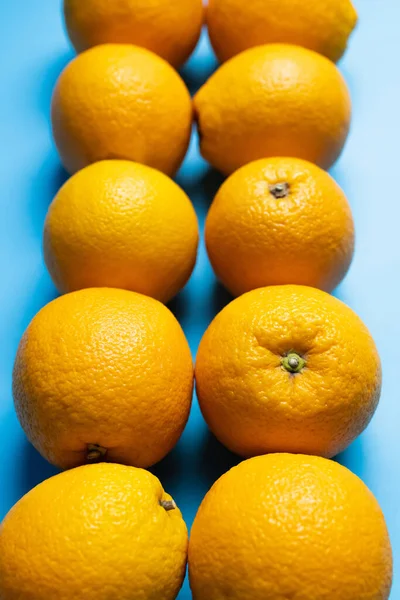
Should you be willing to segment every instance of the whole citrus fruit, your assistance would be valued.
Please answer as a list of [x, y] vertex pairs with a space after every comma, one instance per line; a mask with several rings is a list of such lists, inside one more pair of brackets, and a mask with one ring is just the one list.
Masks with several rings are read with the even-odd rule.
[[310, 50], [290, 45], [270, 44], [247, 50], [221, 66], [197, 93], [194, 99], [195, 113], [199, 128], [201, 151], [205, 159], [222, 172], [229, 174], [248, 162], [261, 158], [273, 156], [291, 156], [305, 159], [328, 169], [338, 157], [346, 140], [350, 124], [351, 108], [349, 93], [345, 81], [336, 66], [326, 58]]
[[352, 260], [354, 245], [354, 226], [350, 207], [343, 192], [330, 175], [318, 167], [304, 160], [291, 158], [270, 158], [257, 161], [245, 165], [226, 180], [218, 192], [211, 206], [206, 222], [206, 241], [209, 257], [216, 273], [227, 288], [235, 295], [263, 286], [290, 283], [308, 285], [330, 291], [338, 285], [346, 273]]
[[74, 59], [65, 69], [58, 80], [52, 99], [52, 125], [55, 142], [65, 169], [73, 173], [94, 162], [105, 159], [127, 159], [146, 164], [169, 174], [174, 173], [180, 165], [185, 155], [190, 138], [192, 119], [192, 109], [190, 96], [181, 78], [168, 63], [148, 50], [131, 45], [105, 44], [88, 50]]
[[321, 455], [330, 458], [345, 449], [364, 429], [370, 421], [379, 400], [381, 384], [381, 370], [379, 357], [373, 339], [365, 326], [356, 314], [342, 302], [326, 293], [311, 287], [288, 285], [256, 289], [233, 301], [218, 314], [204, 335], [199, 347], [196, 365], [196, 384], [200, 407], [209, 426], [220, 441], [233, 451], [244, 456], [250, 456], [272, 452], [290, 452]]
[[209, 0], [207, 12], [207, 21], [210, 40], [218, 57], [222, 62], [251, 47], [269, 43], [288, 43], [305, 47], [324, 55], [333, 61], [339, 60], [345, 51], [348, 39], [357, 22], [357, 13], [350, 0], [281, 0], [252, 0], [248, 3], [241, 0]]
[[107, 43], [129, 43], [144, 47], [159, 55], [176, 67], [180, 66], [191, 54], [199, 38], [203, 21], [203, 9], [202, 0], [129, 0], [84, 0], [64, 0], [64, 13], [68, 34], [76, 50], [80, 52], [96, 45]]
[[44, 235], [44, 247], [46, 263], [58, 289], [63, 292], [88, 287], [121, 287], [152, 296], [166, 302], [181, 289], [188, 279], [195, 264], [198, 241], [198, 228], [196, 214], [188, 197], [174, 182], [161, 172], [137, 163], [115, 160], [98, 162], [83, 169], [66, 182], [51, 204], [46, 221]]
[[137, 466], [148, 466], [162, 459], [178, 441], [188, 418], [191, 402], [193, 382], [193, 370], [190, 350], [180, 325], [166, 307], [152, 298], [124, 290], [104, 288], [95, 288], [77, 291], [60, 297], [45, 306], [32, 320], [19, 345], [13, 375], [13, 388], [16, 411], [26, 435], [39, 452], [50, 462], [62, 468], [69, 468], [100, 459]]
[[147, 471], [113, 464], [101, 464], [81, 467], [55, 476], [38, 485], [20, 500], [7, 515], [0, 528], [0, 597], [4, 600], [54, 600], [106, 600], [157, 599], [174, 600], [181, 586], [185, 572], [187, 549], [187, 530], [179, 510], [169, 495], [165, 493], [158, 479]]
[[193, 524], [189, 546], [189, 573], [194, 600], [285, 600], [291, 598], [298, 600], [388, 600], [392, 576], [392, 557], [390, 541], [382, 512], [375, 498], [362, 481], [343, 466], [323, 458], [299, 455], [277, 454], [253, 458], [243, 462], [222, 476], [213, 486], [203, 501]]

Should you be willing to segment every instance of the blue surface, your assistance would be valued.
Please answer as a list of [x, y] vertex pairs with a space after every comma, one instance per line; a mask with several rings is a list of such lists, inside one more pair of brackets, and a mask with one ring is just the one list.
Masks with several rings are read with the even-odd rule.
[[[400, 207], [397, 179], [399, 167], [398, 157], [400, 88], [398, 61], [400, 54], [400, 5], [397, 1], [357, 0], [360, 23], [345, 57], [340, 66], [350, 86], [354, 108], [352, 131], [345, 150], [332, 173], [347, 193], [354, 212], [357, 234], [357, 249], [351, 272], [335, 294], [352, 307], [368, 325], [376, 341], [383, 361], [384, 383], [380, 406], [369, 428], [339, 459], [362, 478], [376, 495], [384, 511], [392, 539], [396, 570], [400, 555], [400, 448], [399, 353], [400, 325], [398, 305], [400, 256], [399, 239]], [[56, 472], [27, 443], [14, 415], [10, 390], [12, 364], [20, 336], [38, 309], [56, 296], [55, 290], [44, 268], [41, 251], [42, 226], [48, 205], [65, 178], [51, 140], [49, 125], [49, 107], [52, 88], [61, 70], [72, 57], [62, 26], [59, 2], [52, 0], [16, 0], [0, 3], [1, 92], [0, 97], [0, 177], [1, 189], [0, 250], [0, 468], [0, 519], [29, 488]], [[195, 401], [189, 423], [179, 444], [170, 456], [154, 469], [168, 491], [174, 496], [189, 526], [202, 498], [216, 478], [237, 462], [237, 458], [224, 449], [208, 434]], [[185, 329], [194, 355], [201, 335], [213, 317], [228, 300], [228, 296], [217, 286], [202, 245], [191, 282], [171, 306]], [[222, 178], [199, 157], [197, 140], [193, 139], [189, 154], [177, 178], [194, 202], [202, 227], [207, 208]], [[216, 66], [204, 35], [199, 47], [182, 73], [192, 91], [196, 90]], [[400, 600], [400, 582], [395, 578], [391, 600]], [[185, 600], [191, 597], [187, 582], [178, 598]]]

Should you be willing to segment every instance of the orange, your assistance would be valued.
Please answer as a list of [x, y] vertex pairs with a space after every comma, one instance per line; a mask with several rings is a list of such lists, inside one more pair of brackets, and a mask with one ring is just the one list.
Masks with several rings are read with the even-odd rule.
[[330, 458], [345, 449], [365, 428], [373, 415], [380, 396], [381, 380], [380, 360], [373, 339], [365, 326], [356, 314], [342, 302], [326, 293], [311, 287], [288, 285], [263, 288], [249, 292], [233, 301], [218, 314], [205, 333], [198, 351], [196, 366], [196, 380], [198, 399], [205, 419], [217, 438], [231, 450], [241, 455], [250, 456], [272, 452], [289, 452], [320, 455]]
[[182, 329], [170, 311], [156, 300], [130, 291], [104, 288], [94, 288], [77, 291], [58, 298], [47, 305], [35, 316], [24, 334], [18, 349], [13, 376], [13, 389], [16, 411], [22, 426], [33, 445], [50, 462], [62, 468], [69, 468], [100, 459], [142, 467], [148, 466], [162, 459], [176, 444], [185, 426], [190, 410], [193, 382], [193, 369], [190, 351]]
[[187, 531], [180, 512], [170, 496], [166, 494], [157, 478], [144, 470], [112, 464], [101, 464], [81, 467], [55, 476], [40, 484], [21, 499], [7, 515], [0, 529], [0, 597], [4, 600], [72, 600], [131, 600], [135, 598], [143, 600], [174, 600], [182, 583], [185, 571], [187, 548]]
[[352, 259], [354, 247], [354, 225], [350, 207], [342, 190], [329, 175], [318, 167], [304, 160], [291, 158], [269, 158], [250, 163], [237, 171], [222, 185], [211, 206], [206, 223], [206, 241], [209, 257], [216, 273], [223, 283], [233, 294], [238, 295], [255, 288], [271, 285], [293, 283], [313, 286], [329, 291], [336, 287], [346, 274]]
[[306, 47], [324, 55], [333, 61], [339, 60], [345, 51], [348, 39], [357, 22], [357, 13], [350, 0], [269, 0], [252, 0], [248, 3], [241, 0], [209, 0], [207, 15], [208, 30], [211, 42], [218, 57], [222, 62], [251, 47], [269, 43], [288, 43]]
[[192, 117], [191, 97], [181, 78], [168, 63], [148, 50], [131, 45], [105, 44], [91, 49], [78, 56], [65, 68], [58, 81], [52, 98], [52, 124], [55, 141], [62, 161], [68, 172], [73, 173], [94, 162], [105, 159], [127, 159], [149, 165], [168, 174], [173, 174], [179, 167], [185, 155], [190, 140]]
[[113, 160], [95, 163], [75, 174], [60, 190], [50, 206], [46, 221], [44, 235], [44, 247], [46, 263], [58, 289], [63, 292], [88, 287], [104, 286], [126, 288], [167, 301], [181, 289], [189, 278], [195, 264], [198, 241], [198, 227], [196, 215], [189, 198], [173, 181], [159, 171], [137, 163]]
[[345, 143], [350, 125], [351, 107], [349, 94], [345, 81], [336, 66], [326, 58], [310, 50], [295, 46], [280, 44], [271, 44], [247, 50], [221, 66], [197, 93], [194, 99], [194, 107], [199, 130], [202, 155], [216, 168], [228, 175], [243, 165], [256, 159], [273, 156], [291, 156], [305, 159], [328, 169], [338, 157]]
[[76, 50], [80, 52], [92, 46], [107, 43], [129, 43], [144, 47], [159, 55], [176, 67], [180, 66], [191, 54], [199, 38], [203, 21], [203, 9], [202, 0], [142, 0], [81, 0], [64, 0], [64, 13], [68, 34]]
[[194, 600], [388, 600], [392, 576], [392, 556], [390, 542], [382, 511], [373, 495], [359, 478], [337, 463], [322, 458], [287, 454], [276, 454], [251, 459], [242, 463], [225, 474], [216, 482], [204, 499], [193, 524], [189, 546], [189, 575]]

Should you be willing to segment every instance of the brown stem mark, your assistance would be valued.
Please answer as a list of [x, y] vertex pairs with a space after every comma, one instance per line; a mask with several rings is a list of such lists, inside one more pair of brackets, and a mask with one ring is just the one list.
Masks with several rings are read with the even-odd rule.
[[107, 449], [103, 447], [96, 444], [89, 444], [88, 443], [87, 448], [86, 458], [88, 462], [96, 462], [102, 460], [105, 456], [107, 452]]
[[286, 182], [281, 182], [283, 183], [278, 183], [269, 186], [269, 190], [272, 195], [277, 199], [286, 198], [289, 194], [290, 185]]
[[172, 500], [161, 500], [160, 503], [161, 507], [168, 512], [169, 511], [176, 509], [176, 503]]

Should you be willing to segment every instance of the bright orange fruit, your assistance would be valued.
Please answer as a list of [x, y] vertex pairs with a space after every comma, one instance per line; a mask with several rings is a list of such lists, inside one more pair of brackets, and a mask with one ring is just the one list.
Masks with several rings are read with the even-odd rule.
[[227, 288], [236, 295], [264, 286], [289, 283], [308, 285], [330, 291], [338, 285], [346, 273], [352, 260], [354, 245], [354, 225], [350, 207], [344, 193], [328, 173], [304, 160], [292, 158], [270, 158], [256, 161], [242, 167], [227, 179], [218, 192], [212, 204], [207, 218], [205, 232], [208, 254], [216, 274]]
[[274, 454], [255, 458], [245, 461], [222, 476], [213, 486], [203, 501], [193, 524], [189, 546], [189, 575], [194, 600], [282, 600], [291, 598], [299, 600], [385, 600], [389, 598], [392, 576], [392, 555], [390, 541], [382, 512], [375, 498], [361, 480], [340, 464], [318, 457], [284, 454]]
[[80, 52], [92, 46], [107, 43], [130, 43], [146, 48], [159, 55], [176, 67], [180, 66], [191, 54], [198, 40], [203, 22], [203, 5], [202, 0], [102, 0], [64, 0], [64, 11], [67, 30], [74, 47]]
[[190, 411], [193, 383], [193, 368], [190, 350], [181, 327], [170, 311], [159, 302], [149, 297], [125, 290], [106, 288], [91, 288], [61, 296], [44, 307], [32, 320], [20, 343], [14, 368], [13, 389], [16, 411], [22, 426], [33, 445], [50, 462], [65, 469], [101, 459], [141, 467], [147, 467], [160, 460], [174, 447], [184, 428]]
[[188, 197], [174, 182], [161, 172], [137, 163], [113, 160], [95, 163], [80, 171], [67, 181], [52, 202], [46, 220], [44, 234], [44, 248], [46, 263], [58, 289], [63, 292], [89, 287], [119, 287], [149, 295], [163, 301], [168, 301], [182, 288], [189, 278], [195, 264], [198, 241], [198, 226], [195, 211]]
[[200, 135], [200, 146], [202, 154], [213, 166], [228, 175], [248, 162], [261, 158], [275, 156], [288, 156], [306, 159], [324, 168], [329, 168], [339, 156], [346, 140], [350, 124], [351, 106], [349, 94], [345, 81], [336, 66], [328, 59], [310, 50], [297, 46], [281, 44], [269, 44], [247, 50], [221, 66], [197, 93], [194, 99], [194, 107]]
[[57, 83], [52, 102], [52, 122], [54, 138], [62, 161], [68, 172], [73, 173], [94, 162], [107, 159], [126, 159], [146, 164], [168, 174], [173, 174], [179, 167], [185, 155], [190, 139], [192, 120], [192, 107], [190, 95], [183, 81], [174, 69], [164, 60], [148, 50], [131, 45], [117, 44], [106, 44], [89, 49], [77, 57], [65, 68]]
[[182, 584], [185, 572], [187, 552], [187, 530], [179, 510], [169, 495], [165, 493], [157, 478], [145, 470], [113, 464], [100, 464], [77, 468], [48, 479], [26, 494], [10, 511], [0, 528], [0, 597], [4, 600], [56, 600], [111, 600], [154, 599], [174, 600]]
[[364, 429], [370, 421], [379, 400], [381, 385], [381, 367], [376, 347], [370, 333], [356, 314], [342, 302], [326, 293], [311, 287], [288, 285], [256, 289], [241, 296], [229, 304], [218, 314], [205, 333], [199, 347], [196, 364], [196, 387], [201, 410], [211, 430], [224, 445], [240, 455], [252, 456], [269, 452], [292, 452], [332, 457], [346, 448]]
[[209, 0], [207, 11], [207, 22], [209, 35], [216, 54], [222, 62], [249, 48], [269, 43], [288, 43], [305, 47], [324, 55], [334, 61], [339, 60], [346, 48], [349, 37], [357, 22], [357, 13], [350, 0], [269, 0], [252, 0], [248, 3], [241, 0]]

